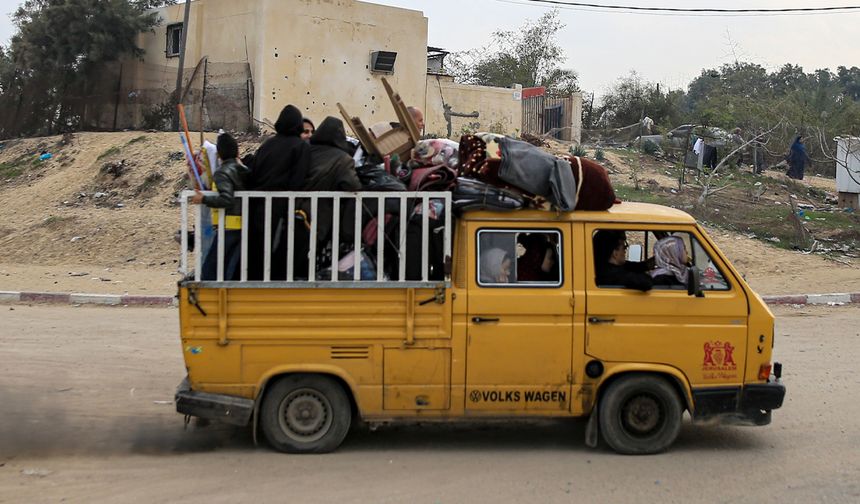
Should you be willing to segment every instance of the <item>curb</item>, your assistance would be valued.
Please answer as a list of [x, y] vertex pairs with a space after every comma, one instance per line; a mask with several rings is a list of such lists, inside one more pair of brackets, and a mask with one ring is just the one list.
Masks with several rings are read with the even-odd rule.
[[78, 293], [36, 292], [0, 291], [0, 303], [31, 303], [80, 305], [87, 304], [109, 306], [139, 306], [162, 307], [177, 307], [177, 299], [173, 296], [137, 295], [114, 295]]
[[856, 303], [860, 303], [860, 293], [833, 293], [831, 294], [817, 294], [795, 295], [771, 296], [763, 296], [764, 301], [768, 304], [775, 305], [828, 305], [833, 306]]
[[[113, 295], [77, 293], [0, 291], [0, 303], [26, 303], [67, 304], [80, 305], [87, 304], [111, 306], [139, 306], [162, 307], [178, 307], [178, 299], [174, 296], [138, 295]], [[768, 296], [761, 296], [768, 305], [826, 305], [835, 306], [847, 304], [860, 304], [860, 292], [851, 293], [811, 294]]]

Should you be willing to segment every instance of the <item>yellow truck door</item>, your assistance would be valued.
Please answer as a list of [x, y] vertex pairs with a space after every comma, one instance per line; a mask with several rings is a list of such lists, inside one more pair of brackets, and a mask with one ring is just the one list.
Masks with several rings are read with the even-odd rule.
[[[586, 354], [608, 363], [636, 363], [659, 364], [679, 370], [693, 386], [729, 386], [742, 384], [745, 368], [748, 307], [745, 293], [717, 253], [692, 226], [683, 228], [661, 225], [646, 225], [588, 224], [586, 228], [586, 244], [591, 258], [586, 265], [587, 310], [586, 329]], [[643, 251], [639, 259], [646, 260], [651, 256], [655, 240], [664, 233], [671, 233], [684, 239], [687, 254], [704, 273], [704, 297], [689, 296], [684, 287], [656, 287], [646, 293], [616, 285], [596, 285], [595, 261], [604, 260], [594, 256], [594, 237], [596, 232], [607, 229], [625, 230], [628, 247]]]
[[573, 318], [571, 257], [572, 241], [570, 223], [526, 223], [510, 226], [499, 223], [470, 222], [468, 232], [469, 261], [468, 268], [468, 314], [465, 409], [467, 413], [492, 414], [533, 411], [542, 414], [549, 412], [567, 413], [570, 409], [571, 393], [571, 360], [573, 329]]

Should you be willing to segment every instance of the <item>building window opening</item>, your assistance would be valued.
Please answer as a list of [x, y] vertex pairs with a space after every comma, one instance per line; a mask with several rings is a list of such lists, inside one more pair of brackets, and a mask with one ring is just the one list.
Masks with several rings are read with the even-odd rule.
[[179, 57], [182, 38], [183, 23], [175, 23], [167, 26], [166, 37], [166, 57]]

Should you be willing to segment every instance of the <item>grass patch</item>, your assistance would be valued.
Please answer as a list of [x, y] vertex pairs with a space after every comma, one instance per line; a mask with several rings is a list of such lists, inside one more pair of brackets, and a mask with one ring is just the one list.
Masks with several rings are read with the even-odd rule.
[[859, 216], [843, 212], [829, 212], [805, 211], [804, 214], [810, 218], [808, 220], [804, 219], [813, 226], [841, 230], [848, 230], [860, 227], [860, 218]]
[[0, 178], [6, 179], [18, 177], [20, 175], [24, 172], [24, 169], [19, 162], [5, 162], [0, 164]]
[[615, 184], [614, 189], [616, 196], [623, 201], [639, 202], [666, 205], [669, 203], [669, 199], [665, 195], [648, 190], [637, 190], [633, 187], [624, 185]]
[[108, 149], [102, 153], [98, 156], [97, 160], [101, 160], [107, 157], [119, 154], [121, 152], [119, 148], [120, 147], [113, 146]]

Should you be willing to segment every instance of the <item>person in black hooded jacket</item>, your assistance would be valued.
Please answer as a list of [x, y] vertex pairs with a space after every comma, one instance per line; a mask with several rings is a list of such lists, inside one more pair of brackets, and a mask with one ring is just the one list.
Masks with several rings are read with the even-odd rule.
[[307, 143], [303, 142], [300, 136], [303, 131], [303, 117], [301, 111], [293, 105], [287, 105], [281, 112], [275, 124], [276, 135], [266, 140], [260, 147], [255, 155], [251, 168], [250, 189], [260, 191], [295, 191], [301, 189], [308, 169], [310, 165], [310, 150]]
[[[251, 171], [249, 189], [256, 191], [301, 191], [310, 163], [310, 146], [299, 137], [303, 131], [303, 117], [301, 111], [293, 105], [287, 105], [281, 112], [275, 124], [276, 134], [264, 142], [249, 163]], [[264, 201], [259, 198], [251, 198], [249, 221], [250, 226], [249, 245], [248, 276], [250, 280], [263, 280], [265, 225], [265, 212]], [[271, 280], [282, 280], [286, 278], [286, 260], [287, 200], [273, 200], [272, 208], [271, 253]]]
[[361, 190], [362, 186], [356, 173], [354, 160], [350, 154], [351, 150], [347, 141], [343, 123], [340, 119], [328, 116], [310, 138], [311, 149], [311, 162], [304, 181], [303, 190], [310, 191], [356, 191]]
[[[304, 182], [303, 191], [361, 191], [362, 185], [355, 170], [355, 163], [351, 155], [352, 149], [347, 141], [343, 123], [340, 119], [330, 116], [325, 118], [310, 138], [311, 163]], [[317, 250], [321, 250], [331, 239], [333, 204], [331, 200], [324, 199], [319, 201], [316, 216], [310, 215], [311, 219], [317, 218]], [[345, 248], [354, 243], [354, 227], [355, 209], [352, 201], [341, 199], [340, 245]], [[309, 205], [303, 205], [305, 212], [309, 214]]]

